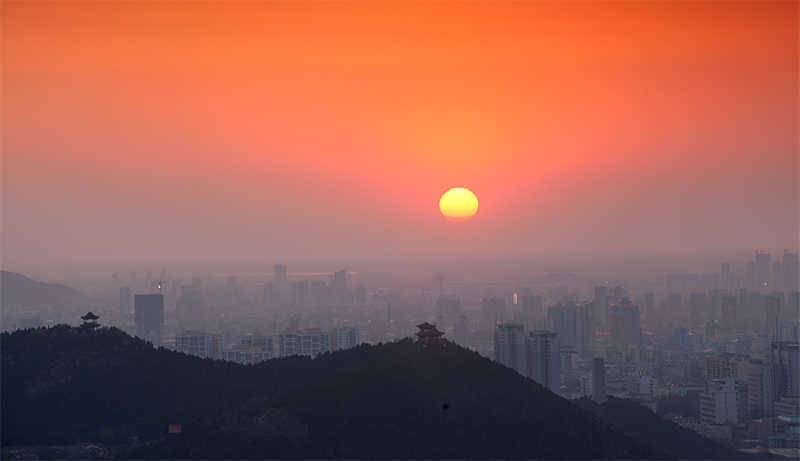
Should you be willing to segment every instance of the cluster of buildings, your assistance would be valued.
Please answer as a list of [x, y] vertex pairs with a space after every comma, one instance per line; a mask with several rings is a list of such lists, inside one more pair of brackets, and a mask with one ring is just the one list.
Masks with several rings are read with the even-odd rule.
[[359, 344], [359, 333], [357, 328], [349, 327], [340, 327], [323, 331], [318, 328], [310, 328], [296, 331], [293, 327], [277, 334], [255, 333], [249, 334], [240, 339], [240, 344], [236, 345], [221, 346], [220, 341], [221, 335], [217, 333], [209, 333], [192, 330], [176, 335], [175, 349], [185, 353], [211, 359], [231, 361], [244, 364], [254, 364], [268, 359], [296, 355], [305, 355], [313, 358], [322, 353], [353, 348]]
[[791, 445], [796, 439], [780, 430], [792, 431], [791, 416], [799, 414], [795, 376], [799, 375], [795, 350], [800, 339], [800, 293], [797, 254], [787, 251], [779, 261], [766, 252], [756, 252], [754, 260], [740, 265], [722, 262], [714, 273], [636, 275], [609, 283], [607, 277], [587, 278], [560, 274], [484, 282], [475, 277], [459, 278], [446, 284], [444, 276], [399, 283], [389, 273], [288, 273], [284, 265], [275, 265], [274, 278], [218, 275], [204, 282], [197, 277], [188, 284], [171, 279], [171, 291], [155, 280], [150, 272], [144, 280], [132, 274], [131, 282], [112, 279], [109, 298], [119, 292], [119, 315], [110, 307], [91, 305], [90, 310], [113, 317], [104, 324], [120, 327], [155, 344], [205, 357], [247, 363], [296, 354], [311, 356], [350, 347], [361, 342], [389, 341], [413, 335], [417, 324], [436, 324], [447, 339], [501, 362], [567, 398], [590, 396], [601, 401], [607, 396], [631, 398], [654, 409], [659, 396], [695, 394], [702, 404], [696, 415], [679, 417], [681, 423], [715, 437], [777, 430], [775, 444]]
[[524, 325], [516, 323], [508, 323], [504, 324], [498, 324], [494, 333], [494, 346], [495, 360], [534, 380], [546, 388], [556, 393], [560, 393], [561, 379], [560, 368], [560, 344], [557, 333], [546, 331], [530, 331], [526, 333]]
[[[175, 335], [174, 349], [189, 354], [219, 360], [226, 360], [246, 364], [253, 364], [272, 358], [300, 355], [315, 357], [321, 353], [352, 348], [359, 344], [359, 332], [357, 328], [351, 327], [330, 328], [324, 331], [318, 328], [308, 328], [300, 330], [298, 322], [294, 321], [285, 331], [274, 334], [260, 333], [248, 334], [240, 339], [240, 344], [225, 344], [221, 334], [189, 330]], [[163, 343], [164, 308], [164, 297], [161, 293], [134, 295], [134, 301], [136, 336], [158, 345]], [[193, 285], [183, 285], [181, 289], [181, 296], [176, 303], [176, 309], [179, 317], [198, 306], [202, 305]]]

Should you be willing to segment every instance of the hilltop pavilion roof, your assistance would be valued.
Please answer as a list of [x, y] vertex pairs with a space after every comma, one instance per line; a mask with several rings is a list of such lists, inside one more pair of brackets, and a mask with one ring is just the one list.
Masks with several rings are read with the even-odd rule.
[[81, 319], [86, 320], [94, 320], [99, 319], [99, 316], [95, 315], [90, 310], [86, 315], [82, 316]]

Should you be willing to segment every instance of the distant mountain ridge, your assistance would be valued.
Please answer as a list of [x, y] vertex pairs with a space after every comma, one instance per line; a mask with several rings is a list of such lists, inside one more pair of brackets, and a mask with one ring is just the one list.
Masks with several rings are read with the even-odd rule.
[[58, 305], [69, 302], [86, 302], [87, 298], [78, 291], [60, 284], [52, 284], [33, 280], [21, 274], [7, 271], [0, 271], [0, 303], [4, 308], [9, 306], [16, 305], [23, 307], [37, 307], [45, 305]]

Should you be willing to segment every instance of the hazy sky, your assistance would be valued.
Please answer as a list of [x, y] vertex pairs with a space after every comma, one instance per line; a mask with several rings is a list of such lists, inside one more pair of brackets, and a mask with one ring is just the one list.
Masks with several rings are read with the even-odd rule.
[[[797, 249], [800, 230], [800, 39], [798, 2], [437, 2], [82, 2], [2, 2], [0, 9], [1, 95], [1, 256], [4, 269], [22, 263], [223, 259], [251, 258], [272, 261], [287, 257], [553, 253], [583, 251], [645, 253], [709, 250]], [[437, 209], [440, 195], [456, 185], [473, 190], [481, 203], [476, 217], [460, 224], [446, 220]]]

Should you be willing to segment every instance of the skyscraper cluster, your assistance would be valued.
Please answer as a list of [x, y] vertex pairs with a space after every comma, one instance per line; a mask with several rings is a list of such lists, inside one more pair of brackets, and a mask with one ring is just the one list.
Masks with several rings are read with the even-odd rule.
[[507, 323], [497, 325], [494, 334], [494, 342], [495, 360], [534, 380], [551, 391], [559, 394], [561, 378], [560, 369], [560, 346], [557, 332], [545, 331], [531, 331], [526, 335], [523, 324]]

